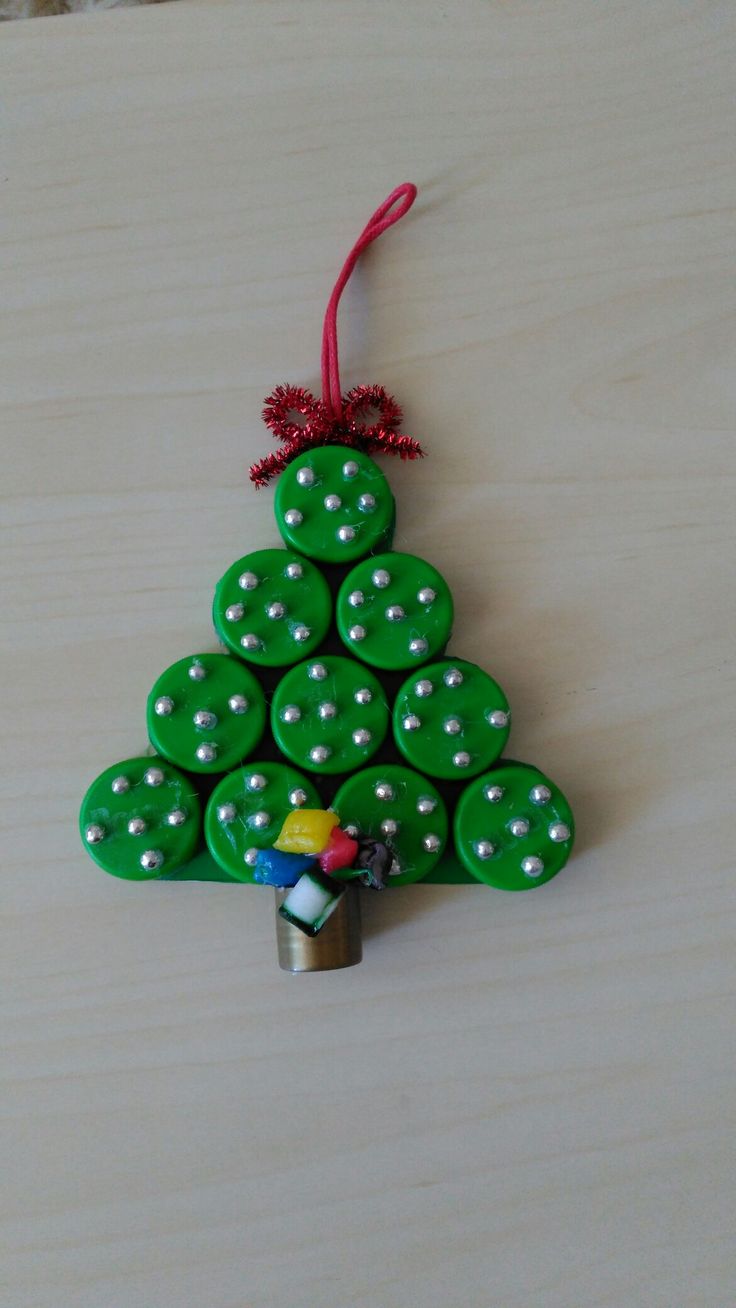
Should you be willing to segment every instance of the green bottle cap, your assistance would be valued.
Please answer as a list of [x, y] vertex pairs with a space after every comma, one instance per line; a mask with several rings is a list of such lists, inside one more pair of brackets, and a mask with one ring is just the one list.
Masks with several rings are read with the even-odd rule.
[[359, 658], [376, 667], [387, 670], [403, 669], [422, 664], [441, 653], [450, 635], [453, 618], [453, 603], [449, 587], [439, 572], [427, 562], [410, 554], [390, 552], [364, 560], [351, 570], [340, 588], [336, 609], [338, 631], [347, 648]]
[[321, 800], [312, 782], [295, 769], [279, 763], [254, 762], [223, 777], [212, 793], [205, 812], [204, 829], [206, 842], [212, 856], [228, 875], [241, 882], [254, 883], [253, 871], [258, 850], [272, 847], [278, 837], [285, 818], [291, 810], [303, 807], [321, 809]]
[[486, 884], [505, 890], [526, 890], [542, 884], [556, 875], [568, 860], [574, 838], [574, 823], [570, 806], [559, 788], [534, 766], [517, 763], [505, 763], [470, 783], [461, 795], [455, 814], [454, 829], [456, 853], [468, 871]]
[[476, 775], [491, 766], [502, 753], [509, 735], [509, 706], [503, 691], [487, 673], [472, 663], [455, 659], [431, 664], [414, 673], [400, 688], [394, 705], [393, 727], [396, 744], [409, 763], [434, 777], [457, 780]]
[[402, 766], [386, 765], [365, 769], [348, 779], [340, 788], [331, 806], [338, 815], [341, 827], [351, 834], [367, 835], [387, 845], [394, 854], [397, 870], [390, 875], [389, 886], [399, 886], [420, 880], [434, 867], [446, 849], [448, 832], [448, 820], [444, 802], [432, 782]]
[[288, 665], [314, 651], [324, 639], [331, 621], [332, 603], [327, 582], [315, 565], [291, 552], [280, 549], [266, 549], [244, 556], [230, 567], [216, 587], [213, 611], [214, 626], [222, 641], [238, 656], [254, 664], [271, 667]]
[[164, 758], [141, 757], [123, 761], [107, 769], [92, 783], [83, 800], [80, 813], [80, 831], [84, 845], [95, 862], [109, 874], [128, 880], [147, 880], [169, 875], [188, 861], [194, 853], [201, 826], [200, 802], [192, 783]]
[[261, 740], [266, 720], [265, 696], [256, 678], [242, 663], [226, 654], [200, 654], [177, 661], [158, 678], [147, 700], [147, 724], [149, 739], [158, 752], [179, 766], [189, 771], [214, 774], [234, 768], [251, 754]]
[[285, 674], [274, 694], [271, 709], [271, 729], [277, 744], [285, 756], [298, 766], [324, 774], [344, 773], [362, 767], [383, 742], [388, 728], [389, 714], [385, 694], [377, 678], [361, 664], [342, 656], [326, 656], [316, 660], [307, 660]]
[[277, 527], [286, 544], [312, 559], [335, 564], [352, 563], [370, 552], [385, 548], [390, 544], [395, 514], [394, 500], [385, 477], [373, 460], [363, 453], [342, 446], [323, 446], [307, 450], [284, 469], [277, 483], [274, 505]]

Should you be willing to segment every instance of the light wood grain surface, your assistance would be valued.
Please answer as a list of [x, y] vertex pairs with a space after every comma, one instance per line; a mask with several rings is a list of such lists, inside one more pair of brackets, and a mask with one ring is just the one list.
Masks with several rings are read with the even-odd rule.
[[[4, 1177], [2, 1304], [12, 1308], [727, 1308], [734, 1304], [734, 429], [734, 10], [729, 0], [526, 0], [192, 3], [8, 25], [0, 40], [2, 94], [3, 653]], [[275, 543], [271, 493], [247, 488], [246, 466], [270, 444], [258, 416], [263, 395], [279, 380], [316, 384], [321, 313], [340, 259], [383, 194], [408, 177], [421, 187], [416, 209], [367, 256], [346, 297], [341, 322], [345, 384], [378, 380], [396, 392], [431, 459], [387, 469], [399, 504], [398, 543], [442, 567], [458, 600], [454, 651], [486, 665], [514, 705], [513, 756], [538, 763], [568, 792], [580, 822], [577, 857], [554, 883], [521, 897], [479, 888], [411, 888], [369, 901], [364, 964], [345, 973], [292, 979], [276, 969], [271, 893], [219, 885], [135, 886], [103, 876], [80, 849], [74, 823], [81, 793], [98, 770], [144, 746], [143, 702], [154, 677], [175, 658], [212, 646], [209, 609], [214, 580], [242, 552]]]

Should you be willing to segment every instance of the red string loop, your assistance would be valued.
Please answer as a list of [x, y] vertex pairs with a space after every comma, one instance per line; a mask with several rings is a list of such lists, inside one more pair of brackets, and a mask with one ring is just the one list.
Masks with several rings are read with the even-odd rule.
[[337, 316], [340, 299], [344, 289], [362, 252], [375, 240], [404, 216], [412, 206], [417, 194], [417, 187], [411, 183], [404, 183], [394, 189], [372, 215], [347, 257], [328, 302], [324, 320], [321, 360], [322, 382], [322, 398], [328, 416], [334, 420], [341, 421], [343, 414], [338, 355]]
[[[318, 399], [305, 388], [287, 384], [277, 386], [264, 402], [263, 420], [282, 445], [251, 467], [250, 478], [256, 487], [264, 486], [304, 451], [327, 444], [337, 444], [369, 453], [386, 453], [409, 461], [424, 456], [418, 440], [397, 431], [403, 417], [400, 407], [382, 386], [356, 386], [343, 398], [341, 394], [338, 359], [337, 316], [340, 298], [361, 253], [379, 236], [408, 212], [417, 196], [417, 188], [412, 183], [404, 183], [389, 194], [372, 216], [346, 259], [329, 300], [325, 314], [322, 343], [322, 398]], [[375, 421], [368, 423], [370, 412], [376, 415]]]

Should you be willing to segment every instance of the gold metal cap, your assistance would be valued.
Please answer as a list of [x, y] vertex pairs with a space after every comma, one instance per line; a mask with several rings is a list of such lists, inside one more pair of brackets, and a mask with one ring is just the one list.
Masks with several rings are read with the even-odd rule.
[[292, 973], [331, 970], [353, 966], [362, 960], [361, 914], [359, 892], [356, 887], [348, 885], [335, 910], [316, 936], [310, 937], [279, 914], [278, 909], [288, 893], [288, 889], [276, 889], [276, 929], [279, 967]]

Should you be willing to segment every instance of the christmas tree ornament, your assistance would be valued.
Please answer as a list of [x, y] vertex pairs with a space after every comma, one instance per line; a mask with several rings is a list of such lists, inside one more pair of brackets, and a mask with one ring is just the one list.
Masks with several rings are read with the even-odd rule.
[[264, 402], [263, 420], [278, 444], [249, 470], [256, 490], [277, 479], [273, 510], [282, 547], [253, 550], [235, 561], [215, 586], [212, 616], [222, 650], [185, 656], [160, 674], [147, 698], [146, 721], [152, 754], [113, 765], [92, 783], [82, 803], [79, 832], [90, 855], [107, 873], [130, 880], [206, 880], [274, 887], [279, 963], [287, 971], [322, 971], [349, 966], [361, 961], [360, 895], [415, 884], [480, 884], [506, 890], [529, 890], [553, 878], [567, 862], [575, 837], [571, 808], [559, 788], [537, 768], [504, 758], [512, 714], [504, 691], [487, 671], [447, 650], [454, 624], [451, 588], [434, 562], [392, 549], [397, 506], [377, 454], [413, 460], [424, 456], [418, 440], [401, 431], [402, 411], [394, 398], [380, 385], [360, 385], [342, 394], [338, 356], [337, 315], [340, 298], [362, 251], [410, 210], [417, 188], [407, 183], [395, 189], [372, 216], [344, 264], [327, 305], [323, 331], [321, 398], [302, 386], [279, 384]]

